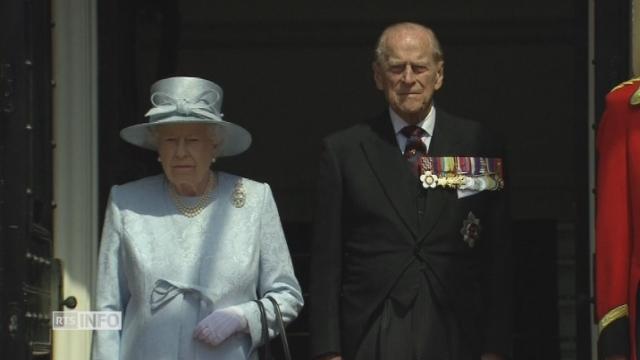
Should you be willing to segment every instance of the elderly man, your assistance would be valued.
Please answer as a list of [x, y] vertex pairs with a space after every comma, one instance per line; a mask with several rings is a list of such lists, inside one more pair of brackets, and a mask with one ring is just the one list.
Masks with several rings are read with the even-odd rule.
[[413, 23], [400, 23], [388, 27], [379, 38], [373, 68], [375, 83], [388, 102], [388, 109], [376, 117], [326, 138], [320, 164], [311, 263], [311, 305], [312, 356], [319, 359], [372, 360], [425, 360], [507, 359], [511, 351], [512, 288], [511, 245], [503, 172], [503, 149], [493, 136], [477, 123], [455, 117], [434, 106], [433, 95], [443, 85], [443, 53], [435, 35], [429, 28]]

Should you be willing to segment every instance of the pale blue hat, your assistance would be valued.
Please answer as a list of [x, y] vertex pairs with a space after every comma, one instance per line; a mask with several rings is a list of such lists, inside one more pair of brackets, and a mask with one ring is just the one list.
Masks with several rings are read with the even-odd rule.
[[152, 140], [150, 129], [155, 126], [167, 124], [184, 124], [199, 123], [216, 125], [218, 135], [222, 140], [217, 157], [236, 155], [241, 153], [248, 149], [251, 143], [251, 135], [247, 130], [235, 124], [224, 120], [221, 111], [223, 96], [223, 89], [211, 81], [194, 77], [172, 77], [157, 81], [150, 88], [152, 108], [144, 115], [150, 118], [148, 122], [127, 127], [121, 130], [120, 135], [122, 139], [134, 145], [151, 150], [157, 150], [156, 144]]

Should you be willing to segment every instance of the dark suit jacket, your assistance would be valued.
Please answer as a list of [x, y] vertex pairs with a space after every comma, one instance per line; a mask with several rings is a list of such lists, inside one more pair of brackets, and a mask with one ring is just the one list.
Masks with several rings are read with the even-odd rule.
[[[390, 297], [404, 306], [410, 306], [420, 283], [418, 276], [426, 276], [429, 284], [429, 295], [445, 322], [432, 324], [447, 332], [448, 342], [424, 338], [436, 358], [447, 350], [442, 347], [465, 346], [474, 357], [483, 352], [511, 353], [512, 288], [511, 249], [506, 191], [485, 191], [459, 200], [455, 190], [439, 188], [424, 190], [412, 173], [398, 146], [388, 112], [383, 115], [330, 136], [324, 139], [318, 177], [318, 192], [313, 234], [311, 269], [311, 350], [313, 356], [334, 352], [342, 354], [345, 359], [353, 359], [366, 332], [379, 313], [383, 302]], [[451, 116], [438, 108], [434, 132], [429, 151], [430, 156], [472, 156], [503, 157], [502, 145], [479, 124]], [[476, 245], [471, 248], [463, 239], [461, 229], [470, 212], [480, 219], [481, 233]], [[424, 211], [418, 211], [420, 196], [426, 196]]]

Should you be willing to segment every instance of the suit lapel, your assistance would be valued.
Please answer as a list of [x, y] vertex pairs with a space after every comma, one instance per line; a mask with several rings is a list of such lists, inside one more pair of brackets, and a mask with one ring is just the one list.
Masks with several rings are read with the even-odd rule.
[[[448, 121], [450, 116], [439, 109], [436, 114], [436, 120], [434, 130], [428, 152], [428, 156], [449, 156], [456, 155], [456, 148], [458, 137], [455, 133], [455, 129], [451, 127], [451, 122]], [[423, 225], [420, 229], [418, 240], [422, 239], [429, 234], [442, 215], [449, 201], [455, 194], [451, 194], [456, 190], [444, 189], [439, 187], [434, 189], [424, 190], [428, 192], [426, 199], [425, 217]]]
[[417, 182], [399, 149], [393, 128], [387, 112], [370, 122], [372, 133], [370, 137], [363, 139], [361, 145], [366, 158], [396, 212], [415, 238], [418, 234], [418, 217], [416, 209]]

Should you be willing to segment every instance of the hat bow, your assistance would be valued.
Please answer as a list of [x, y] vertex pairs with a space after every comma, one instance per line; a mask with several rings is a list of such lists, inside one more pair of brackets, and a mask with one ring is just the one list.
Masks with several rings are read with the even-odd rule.
[[207, 90], [197, 96], [195, 101], [183, 98], [175, 98], [163, 92], [154, 92], [151, 96], [151, 103], [155, 106], [144, 115], [149, 116], [177, 113], [186, 116], [193, 114], [197, 114], [206, 118], [213, 119], [224, 116], [213, 106], [220, 96], [215, 91]]

